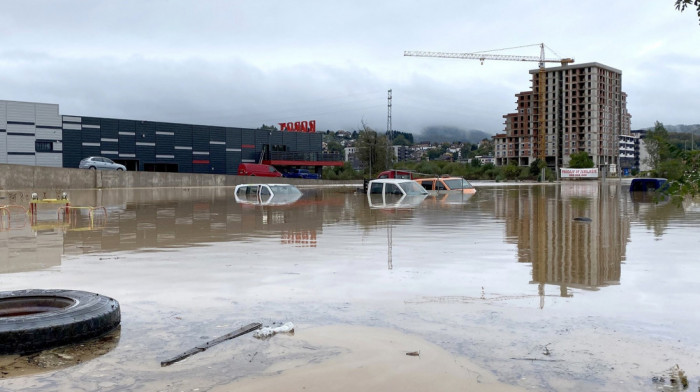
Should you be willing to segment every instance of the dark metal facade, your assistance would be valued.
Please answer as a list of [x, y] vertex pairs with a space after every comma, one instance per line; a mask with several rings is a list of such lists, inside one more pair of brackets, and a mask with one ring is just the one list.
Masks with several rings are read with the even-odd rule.
[[[63, 116], [63, 167], [77, 168], [81, 159], [90, 156], [103, 156], [126, 165], [128, 170], [149, 171], [167, 171], [191, 173], [236, 174], [240, 163], [247, 162], [263, 162], [282, 166], [291, 164], [315, 166], [327, 166], [342, 165], [342, 158], [338, 155], [322, 154], [322, 135], [317, 133], [287, 132], [226, 127], [91, 117]], [[275, 161], [269, 151], [280, 151], [305, 157], [304, 161], [290, 162]]]

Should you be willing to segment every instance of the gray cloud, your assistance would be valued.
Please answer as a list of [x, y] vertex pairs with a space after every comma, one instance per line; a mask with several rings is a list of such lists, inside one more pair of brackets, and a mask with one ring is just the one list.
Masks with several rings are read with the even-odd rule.
[[[503, 115], [515, 109], [515, 93], [529, 89], [529, 71], [537, 63], [489, 62], [403, 57], [403, 50], [478, 51], [544, 41], [560, 55], [575, 57], [578, 63], [597, 61], [622, 70], [634, 129], [649, 126], [656, 120], [669, 124], [700, 122], [694, 113], [700, 102], [693, 86], [700, 85], [699, 59], [700, 31], [693, 13], [680, 14], [669, 4], [643, 4], [630, 0], [613, 3], [597, 0], [585, 4], [571, 0], [549, 4], [544, 14], [534, 1], [503, 3], [451, 1], [377, 4], [369, 1], [230, 2], [213, 0], [195, 3], [173, 0], [97, 2], [39, 0], [4, 4], [0, 20], [0, 99], [59, 103], [63, 114], [71, 114], [249, 127], [286, 121], [316, 120], [320, 129], [358, 129], [363, 121], [377, 130], [386, 129], [387, 89], [393, 89], [392, 128], [413, 133], [433, 125], [482, 130], [492, 134], [503, 130]], [[538, 55], [536, 46], [508, 51], [515, 54]], [[622, 25], [621, 17], [636, 23]]]

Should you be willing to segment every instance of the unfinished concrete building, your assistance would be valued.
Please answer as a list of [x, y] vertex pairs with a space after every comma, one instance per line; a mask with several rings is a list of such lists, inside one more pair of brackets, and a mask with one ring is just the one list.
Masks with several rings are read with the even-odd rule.
[[[504, 115], [505, 121], [505, 133], [494, 136], [496, 165], [515, 164], [519, 166], [528, 166], [538, 158], [545, 160], [549, 168], [568, 167], [571, 154], [585, 151], [592, 157], [596, 166], [604, 173], [615, 174], [619, 167], [619, 138], [623, 135], [630, 135], [630, 116], [626, 108], [626, 93], [621, 91], [622, 71], [597, 62], [548, 68], [541, 73], [539, 69], [531, 70], [533, 90], [517, 93], [517, 112]], [[540, 106], [540, 75], [544, 75], [545, 81], [544, 105], [545, 111], [543, 132], [540, 136], [539, 110]]]

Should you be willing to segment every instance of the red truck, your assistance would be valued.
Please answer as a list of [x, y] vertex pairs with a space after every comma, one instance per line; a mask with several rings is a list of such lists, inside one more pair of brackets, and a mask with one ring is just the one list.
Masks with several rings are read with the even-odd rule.
[[412, 180], [418, 177], [416, 173], [411, 171], [405, 170], [388, 170], [380, 173], [377, 178], [380, 179], [392, 178], [399, 179], [410, 179]]

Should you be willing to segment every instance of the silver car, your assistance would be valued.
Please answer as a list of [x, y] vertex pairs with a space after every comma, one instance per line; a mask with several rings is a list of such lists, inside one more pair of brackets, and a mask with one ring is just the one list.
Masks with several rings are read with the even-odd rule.
[[105, 157], [100, 157], [95, 156], [91, 157], [88, 157], [80, 161], [79, 168], [83, 169], [102, 170], [111, 170], [126, 171], [126, 166], [116, 163], [110, 159]]

